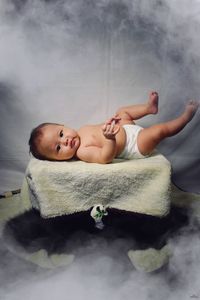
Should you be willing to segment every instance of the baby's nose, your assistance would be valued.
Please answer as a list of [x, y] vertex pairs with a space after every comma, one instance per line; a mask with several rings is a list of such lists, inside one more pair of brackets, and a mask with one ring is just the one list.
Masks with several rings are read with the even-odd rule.
[[69, 137], [65, 138], [64, 143], [66, 146], [67, 146], [69, 142], [69, 138], [67, 138]]
[[60, 141], [61, 144], [63, 145], [67, 145], [68, 143], [68, 138], [66, 137], [62, 137]]
[[68, 146], [68, 145], [70, 142], [70, 138], [69, 137], [65, 137], [63, 140], [63, 144], [66, 146]]

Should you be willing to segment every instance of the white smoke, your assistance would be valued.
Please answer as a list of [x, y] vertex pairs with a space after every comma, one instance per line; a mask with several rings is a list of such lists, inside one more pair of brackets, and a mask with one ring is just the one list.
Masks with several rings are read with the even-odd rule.
[[[167, 0], [107, 0], [89, 1], [79, 0], [75, 1], [67, 0], [46, 1], [38, 0], [0, 0], [0, 123], [1, 129], [0, 152], [1, 167], [0, 174], [1, 181], [0, 186], [2, 191], [19, 187], [29, 158], [27, 143], [30, 130], [39, 123], [46, 121], [63, 122], [76, 128], [86, 123], [101, 122], [109, 116], [121, 105], [145, 101], [149, 90], [156, 89], [160, 92], [160, 115], [153, 117], [149, 117], [141, 121], [144, 126], [154, 122], [166, 120], [178, 114], [182, 109], [184, 102], [189, 98], [199, 98], [200, 62], [200, 41], [198, 37], [200, 28], [200, 1], [194, 0], [171, 1]], [[199, 245], [198, 229], [192, 224], [172, 238], [170, 244], [174, 254], [167, 269], [155, 274], [146, 275], [135, 271], [123, 256], [121, 262], [118, 256], [114, 259], [106, 254], [110, 247], [106, 246], [102, 249], [96, 240], [92, 251], [86, 253], [84, 248], [80, 250], [78, 259], [68, 268], [52, 272], [44, 272], [28, 270], [26, 264], [10, 257], [4, 262], [5, 249], [1, 249], [2, 273], [1, 299], [33, 299], [37, 298], [52, 299], [67, 298], [84, 299], [101, 298], [120, 299], [187, 299], [200, 297], [200, 291], [198, 283], [200, 278]], [[176, 180], [183, 188], [199, 191], [199, 152], [200, 146], [198, 117], [179, 136], [166, 141], [160, 148], [172, 162]], [[120, 250], [127, 241], [119, 241], [119, 245], [113, 242], [113, 253], [116, 246]], [[19, 268], [20, 263], [25, 267]], [[13, 276], [13, 272], [19, 276]]]
[[[124, 246], [125, 240], [113, 241], [112, 250], [111, 251], [102, 239], [100, 241], [90, 242], [88, 246], [79, 249], [80, 255], [71, 266], [62, 268], [55, 271], [43, 271], [35, 269], [19, 267], [17, 272], [17, 262], [12, 258], [12, 264], [7, 265], [7, 271], [4, 271], [4, 276], [10, 273], [11, 281], [9, 277], [2, 287], [0, 295], [2, 300], [16, 300], [24, 298], [31, 299], [40, 298], [53, 300], [61, 298], [68, 299], [74, 298], [78, 300], [81, 299], [99, 299], [106, 298], [119, 300], [124, 299], [139, 299], [146, 300], [153, 299], [158, 300], [162, 299], [173, 300], [180, 298], [184, 300], [192, 298], [200, 298], [199, 280], [200, 278], [199, 269], [200, 265], [199, 252], [199, 248], [200, 244], [197, 232], [188, 232], [191, 230], [183, 229], [180, 236], [176, 235], [170, 242], [170, 244], [173, 255], [167, 268], [154, 274], [147, 274], [134, 270], [123, 257], [124, 253], [120, 253]], [[119, 255], [112, 257], [107, 254], [112, 252]], [[18, 276], [16, 278], [11, 274], [18, 272]]]

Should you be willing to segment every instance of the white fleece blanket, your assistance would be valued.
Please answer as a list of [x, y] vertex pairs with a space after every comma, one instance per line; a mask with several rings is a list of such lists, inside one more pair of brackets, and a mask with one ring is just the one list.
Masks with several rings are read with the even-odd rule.
[[149, 158], [134, 160], [114, 160], [113, 163], [104, 165], [79, 161], [59, 162], [41, 161], [34, 158], [31, 158], [26, 171], [26, 175], [22, 190], [21, 197], [26, 197], [29, 192], [29, 197], [32, 203], [33, 207], [39, 209], [42, 217], [46, 218], [70, 214], [77, 212], [88, 210], [96, 204], [101, 204], [108, 208], [111, 208], [157, 216], [161, 216], [165, 215], [169, 212], [170, 202], [170, 179], [171, 167], [169, 161], [160, 154], [156, 153]]
[[108, 208], [114, 208], [127, 211], [140, 213], [157, 216], [164, 216], [169, 212], [170, 202], [170, 178], [171, 168], [170, 164], [166, 158], [160, 154], [157, 153], [148, 158], [135, 160], [122, 160], [116, 159], [113, 163], [104, 165], [79, 161], [59, 162], [41, 161], [34, 158], [31, 158], [26, 171], [26, 175], [22, 190], [22, 197], [27, 197], [27, 192], [34, 208], [39, 209], [42, 217], [46, 218], [70, 214], [77, 212], [88, 210], [96, 204], [101, 204]]

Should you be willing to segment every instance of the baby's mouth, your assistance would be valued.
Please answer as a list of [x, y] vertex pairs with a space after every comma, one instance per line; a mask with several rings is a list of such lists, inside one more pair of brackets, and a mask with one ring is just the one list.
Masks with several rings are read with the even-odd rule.
[[75, 144], [75, 140], [73, 139], [72, 138], [71, 144], [71, 148], [73, 148]]
[[76, 142], [75, 139], [76, 138], [72, 138], [70, 142], [70, 147], [73, 148], [74, 147]]

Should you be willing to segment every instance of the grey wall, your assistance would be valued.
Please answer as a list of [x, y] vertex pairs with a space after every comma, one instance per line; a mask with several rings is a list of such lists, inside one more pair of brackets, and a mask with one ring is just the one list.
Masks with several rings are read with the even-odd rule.
[[[31, 128], [44, 121], [63, 122], [75, 128], [87, 123], [101, 122], [111, 115], [121, 105], [146, 101], [149, 90], [156, 89], [160, 94], [160, 112], [157, 116], [147, 117], [140, 121], [141, 125], [147, 126], [153, 123], [170, 119], [181, 112], [187, 99], [199, 99], [200, 59], [199, 49], [200, 15], [200, 0], [194, 0], [63, 0], [0, 0], [0, 181], [0, 192], [20, 187], [25, 169], [29, 159], [27, 142]], [[34, 272], [19, 259], [8, 253], [2, 240], [0, 246], [0, 253], [2, 260], [0, 298], [9, 300], [28, 299], [103, 299], [182, 300], [200, 297], [199, 221], [191, 213], [189, 225], [170, 238], [169, 242], [173, 255], [166, 270], [149, 275], [137, 272], [128, 265], [125, 249], [133, 247], [132, 241], [123, 237], [112, 240], [108, 244], [102, 235], [85, 240], [78, 233], [71, 242], [73, 246], [79, 245], [74, 263], [69, 267], [47, 272], [38, 269]], [[177, 136], [165, 141], [158, 149], [173, 163], [173, 180], [184, 189], [200, 192], [199, 182], [200, 174], [200, 127], [199, 115]]]
[[[63, 122], [72, 127], [77, 128], [86, 123], [92, 123], [101, 122], [113, 114], [118, 107], [124, 104], [140, 103], [146, 100], [149, 91], [156, 89], [160, 94], [160, 111], [158, 115], [145, 118], [138, 123], [145, 126], [177, 116], [183, 109], [185, 102], [189, 99], [199, 99], [200, 62], [199, 58], [200, 3], [196, 0], [189, 2], [184, 0], [180, 2], [167, 0], [163, 1], [125, 0], [118, 1], [110, 0], [86, 1], [82, 0], [72, 1], [64, 0], [50, 1], [0, 0], [0, 7], [0, 168], [0, 190], [4, 191], [20, 187], [24, 172], [29, 159], [27, 143], [31, 129], [39, 123], [47, 121], [58, 122]], [[169, 139], [159, 146], [159, 150], [172, 162], [173, 170], [173, 180], [185, 190], [200, 191], [199, 183], [200, 173], [200, 128], [199, 115], [177, 136]]]

